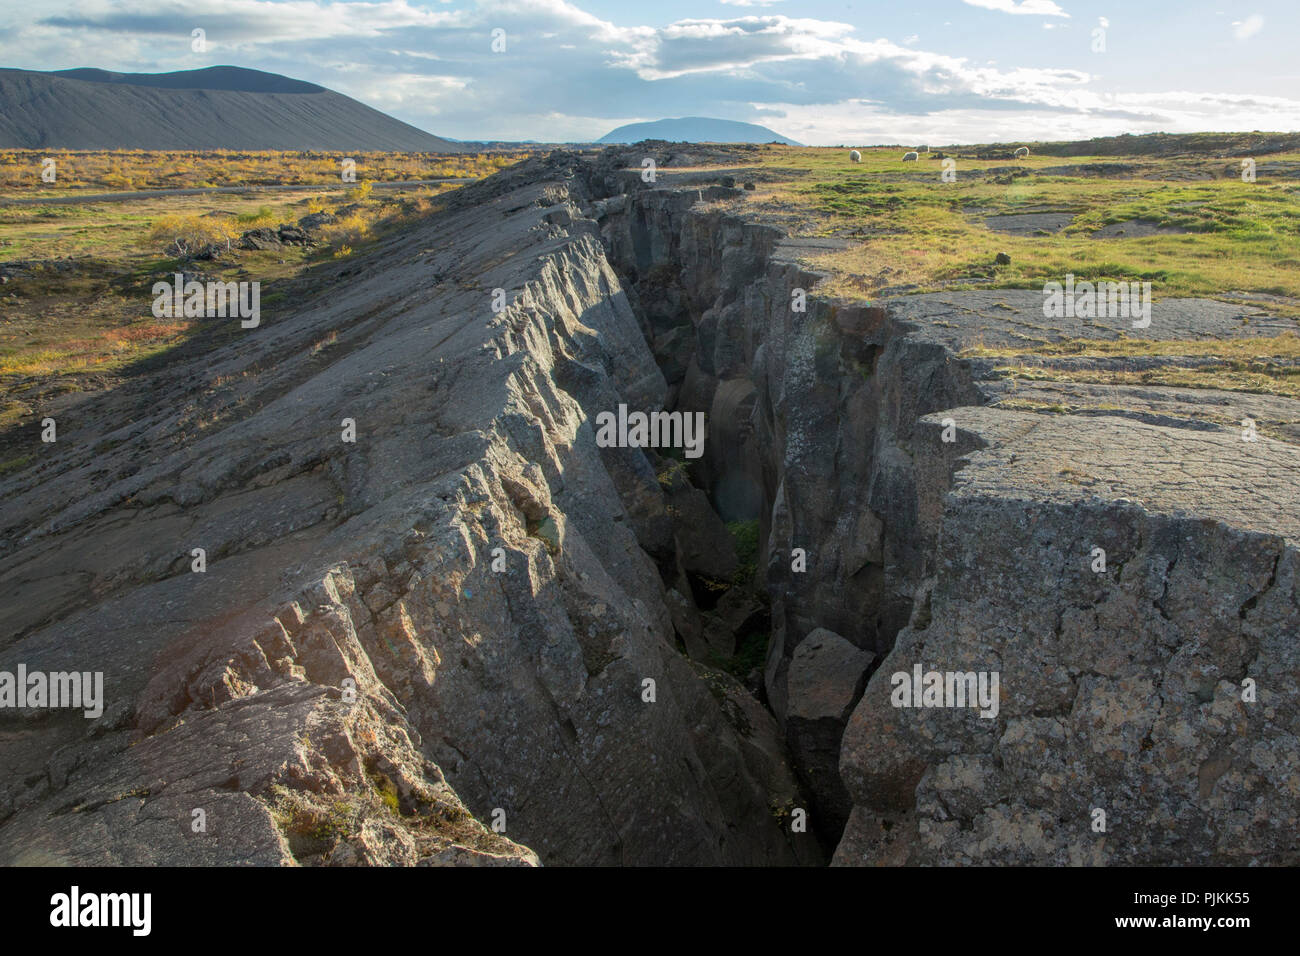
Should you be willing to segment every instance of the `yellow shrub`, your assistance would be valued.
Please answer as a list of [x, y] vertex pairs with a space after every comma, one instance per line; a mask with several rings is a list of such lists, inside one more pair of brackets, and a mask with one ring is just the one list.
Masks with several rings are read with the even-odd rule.
[[335, 246], [350, 245], [362, 242], [370, 233], [370, 222], [359, 212], [353, 212], [340, 218], [335, 222], [321, 227], [321, 236], [329, 244]]
[[206, 245], [214, 243], [226, 243], [237, 234], [227, 220], [215, 217], [204, 217], [190, 214], [186, 215], [167, 215], [155, 220], [148, 235], [150, 241], [160, 243], [165, 253], [172, 255], [186, 255], [194, 253]]

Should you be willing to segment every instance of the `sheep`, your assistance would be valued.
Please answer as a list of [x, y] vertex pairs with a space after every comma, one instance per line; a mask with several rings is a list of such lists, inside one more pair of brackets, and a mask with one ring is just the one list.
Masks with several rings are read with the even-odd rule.
[[849, 155], [851, 162], [856, 163], [861, 163], [861, 153], [856, 150], [852, 150]]
[[1013, 156], [1015, 158], [1027, 158], [1029, 155], [1029, 148], [1022, 146], [1014, 151]]
[[902, 158], [902, 162], [913, 161], [919, 161], [919, 154], [914, 151], [905, 154]]

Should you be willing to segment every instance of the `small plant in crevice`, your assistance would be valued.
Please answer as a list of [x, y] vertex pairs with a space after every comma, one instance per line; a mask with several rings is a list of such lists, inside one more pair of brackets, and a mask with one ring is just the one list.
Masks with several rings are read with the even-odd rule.
[[765, 628], [757, 628], [737, 636], [736, 653], [727, 661], [723, 662], [722, 667], [730, 673], [739, 678], [745, 678], [756, 669], [761, 671], [765, 663], [770, 636], [770, 630]]
[[680, 481], [689, 482], [689, 473], [687, 465], [683, 459], [667, 457], [657, 476], [658, 483], [666, 490], [670, 490]]
[[395, 816], [403, 816], [403, 810], [397, 788], [393, 781], [385, 774], [379, 771], [369, 770], [367, 774], [370, 782], [382, 805]]
[[746, 587], [756, 582], [760, 542], [760, 525], [757, 519], [745, 521], [734, 521], [726, 523], [726, 528], [733, 540], [738, 562], [737, 568], [732, 581], [734, 586]]
[[527, 534], [541, 541], [552, 556], [557, 555], [561, 549], [561, 537], [559, 528], [553, 516], [547, 515], [537, 520], [529, 519], [527, 523]]

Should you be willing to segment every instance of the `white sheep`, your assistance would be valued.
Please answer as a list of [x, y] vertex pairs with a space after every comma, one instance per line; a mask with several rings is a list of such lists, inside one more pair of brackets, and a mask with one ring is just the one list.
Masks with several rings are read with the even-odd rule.
[[852, 150], [849, 155], [851, 162], [856, 163], [861, 163], [861, 153], [856, 150]]
[[919, 161], [919, 155], [916, 151], [912, 151], [905, 154], [902, 158], [902, 162], [913, 161]]
[[1029, 148], [1022, 146], [1014, 151], [1013, 156], [1015, 158], [1027, 158], [1029, 155]]

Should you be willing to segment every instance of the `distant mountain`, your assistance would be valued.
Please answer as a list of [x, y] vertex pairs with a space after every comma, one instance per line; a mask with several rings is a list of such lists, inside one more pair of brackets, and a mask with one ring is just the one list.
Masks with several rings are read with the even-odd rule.
[[795, 146], [802, 145], [763, 126], [730, 120], [696, 117], [686, 117], [623, 125], [596, 141], [603, 144], [635, 143], [649, 138], [674, 142], [763, 143], [775, 142]]
[[158, 74], [123, 74], [88, 68], [43, 72], [0, 68], [0, 148], [123, 149], [206, 149], [373, 150], [465, 152], [473, 147], [437, 137], [327, 88], [275, 74], [226, 65], [197, 70]]

